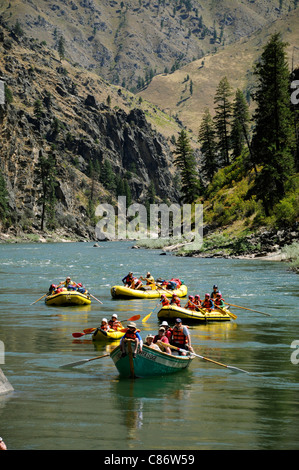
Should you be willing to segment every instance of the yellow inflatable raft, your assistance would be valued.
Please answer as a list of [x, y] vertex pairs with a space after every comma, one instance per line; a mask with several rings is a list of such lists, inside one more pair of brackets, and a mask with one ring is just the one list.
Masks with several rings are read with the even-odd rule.
[[117, 298], [140, 299], [151, 299], [160, 298], [163, 293], [168, 297], [172, 297], [175, 293], [179, 297], [185, 297], [187, 294], [187, 287], [183, 283], [179, 288], [172, 290], [167, 289], [158, 287], [156, 289], [146, 288], [149, 286], [143, 286], [138, 289], [133, 289], [129, 287], [122, 286], [116, 285], [111, 288], [111, 294], [113, 298], [117, 299]]
[[160, 320], [174, 320], [179, 317], [183, 320], [187, 320], [190, 322], [196, 322], [200, 323], [216, 321], [220, 322], [225, 321], [229, 321], [232, 317], [235, 318], [237, 317], [229, 311], [227, 307], [222, 308], [221, 310], [215, 309], [209, 311], [203, 308], [200, 308], [200, 311], [195, 311], [172, 305], [168, 305], [170, 306], [165, 306], [160, 309], [157, 315]]
[[89, 294], [84, 294], [77, 291], [69, 291], [66, 289], [62, 289], [62, 291], [55, 294], [51, 294], [46, 296], [45, 301], [46, 305], [51, 306], [60, 306], [81, 305], [90, 305], [91, 303]]

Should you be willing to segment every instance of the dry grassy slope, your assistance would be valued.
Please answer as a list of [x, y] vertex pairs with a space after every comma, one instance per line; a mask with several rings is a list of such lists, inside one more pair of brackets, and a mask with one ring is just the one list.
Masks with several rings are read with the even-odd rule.
[[[125, 80], [128, 88], [135, 84], [139, 75], [144, 77], [146, 68], [152, 68], [159, 73], [163, 72], [166, 66], [170, 69], [181, 55], [183, 65], [212, 51], [221, 44], [217, 40], [215, 45], [211, 41], [215, 27], [219, 36], [221, 24], [225, 24], [223, 38], [226, 44], [232, 43], [242, 37], [247, 37], [260, 27], [264, 27], [294, 6], [294, 0], [283, 0], [281, 12], [278, 8], [279, 0], [208, 0], [192, 0], [193, 11], [187, 12], [183, 6], [174, 14], [174, 0], [133, 0], [122, 2], [118, 0], [23, 0], [0, 0], [0, 13], [9, 25], [14, 25], [18, 19], [27, 35], [46, 41], [49, 47], [54, 48], [56, 41], [53, 34], [56, 28], [58, 36], [62, 34], [66, 41], [66, 55], [73, 61], [87, 68], [91, 68], [109, 81], [120, 84]], [[202, 31], [198, 27], [198, 16], [202, 16], [204, 25], [208, 28], [205, 38], [201, 38]]]
[[[214, 54], [209, 54], [204, 57], [204, 66], [202, 66], [202, 59], [195, 61], [172, 74], [162, 74], [155, 77], [147, 89], [139, 93], [140, 96], [155, 104], [172, 115], [177, 114], [180, 120], [190, 129], [197, 134], [202, 115], [206, 107], [210, 109], [211, 114], [213, 114], [215, 92], [221, 78], [226, 75], [233, 90], [239, 88], [244, 91], [247, 87], [252, 88], [255, 79], [252, 74], [254, 62], [258, 59], [271, 34], [280, 31], [284, 41], [289, 43], [287, 50], [290, 67], [293, 59], [295, 65], [299, 63], [298, 33], [299, 9], [298, 9], [271, 24], [269, 28], [260, 30], [252, 35], [249, 39], [243, 39], [238, 42], [225, 47]], [[190, 95], [189, 86], [190, 81], [184, 81], [188, 74], [193, 83], [193, 96]]]

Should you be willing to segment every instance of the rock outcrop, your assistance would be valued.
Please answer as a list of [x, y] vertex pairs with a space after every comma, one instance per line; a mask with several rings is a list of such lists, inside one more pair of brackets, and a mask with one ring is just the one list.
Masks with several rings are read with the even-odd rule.
[[[52, 52], [35, 40], [16, 36], [0, 27], [0, 75], [4, 80], [11, 99], [1, 109], [0, 115], [1, 129], [1, 171], [6, 183], [8, 193], [9, 219], [4, 226], [12, 232], [39, 230], [41, 218], [42, 185], [38, 173], [39, 157], [52, 155], [55, 161], [56, 181], [55, 228], [61, 227], [79, 237], [92, 238], [94, 232], [90, 207], [90, 201], [95, 207], [98, 203], [116, 200], [118, 194], [117, 182], [126, 182], [132, 201], [144, 202], [148, 200], [149, 188], [153, 184], [155, 194], [161, 200], [178, 201], [178, 192], [173, 182], [171, 171], [172, 157], [166, 139], [154, 130], [147, 121], [144, 113], [139, 108], [131, 109], [121, 89], [116, 90], [99, 77], [71, 66], [66, 62], [61, 63]], [[110, 180], [104, 179], [104, 166], [109, 162]], [[112, 109], [111, 100], [117, 104]], [[91, 166], [99, 170], [92, 171]]]

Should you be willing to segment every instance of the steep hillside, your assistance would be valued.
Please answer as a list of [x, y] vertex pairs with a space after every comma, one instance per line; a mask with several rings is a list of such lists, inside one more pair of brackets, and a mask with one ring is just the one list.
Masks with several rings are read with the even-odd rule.
[[[1, 223], [2, 228], [10, 225], [10, 229], [16, 233], [20, 230], [36, 230], [40, 228], [42, 184], [38, 172], [39, 157], [53, 155], [56, 163], [57, 179], [55, 213], [55, 226], [84, 237], [93, 236], [92, 209], [100, 202], [116, 202], [117, 195], [130, 193], [133, 200], [143, 202], [148, 199], [149, 188], [153, 186], [158, 198], [176, 201], [179, 196], [173, 182], [171, 172], [172, 155], [166, 140], [148, 122], [143, 111], [135, 106], [134, 97], [123, 90], [111, 86], [95, 74], [86, 72], [58, 59], [56, 55], [36, 40], [10, 33], [0, 25], [0, 76], [6, 82], [7, 98], [6, 106], [0, 106], [1, 145], [0, 150], [1, 172], [4, 177], [8, 191], [9, 217]], [[91, 172], [91, 165], [101, 170]], [[127, 193], [120, 193], [125, 190], [123, 184], [127, 184]]]
[[[247, 98], [254, 85], [253, 66], [259, 57], [271, 34], [280, 30], [284, 41], [288, 43], [287, 51], [291, 69], [292, 64], [299, 64], [298, 32], [299, 16], [299, 8], [272, 23], [267, 29], [261, 29], [248, 38], [244, 38], [235, 43], [218, 49], [216, 53], [208, 54], [202, 59], [193, 62], [171, 74], [162, 74], [155, 77], [147, 88], [139, 93], [140, 96], [156, 104], [171, 115], [175, 115], [189, 128], [197, 135], [199, 126], [204, 110], [207, 106], [213, 116], [214, 105], [213, 101], [217, 87], [221, 79], [226, 75], [233, 90], [240, 88]], [[192, 95], [189, 89], [192, 80]]]
[[215, 0], [132, 0], [128, 1], [114, 0], [13, 0], [0, 0], [0, 14], [5, 22], [12, 28], [18, 21], [24, 31], [30, 36], [46, 41], [50, 48], [57, 49], [59, 40], [62, 35], [65, 40], [65, 54], [70, 60], [98, 73], [111, 82], [133, 89], [150, 80], [153, 74], [174, 70], [215, 51], [219, 47], [233, 43], [242, 38], [246, 38], [259, 29], [267, 26], [282, 15], [295, 8], [296, 0], [224, 0], [220, 2]]

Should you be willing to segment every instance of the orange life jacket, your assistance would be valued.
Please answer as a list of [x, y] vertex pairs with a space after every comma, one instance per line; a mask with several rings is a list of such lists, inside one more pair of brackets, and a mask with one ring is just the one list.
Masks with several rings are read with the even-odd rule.
[[170, 305], [170, 303], [168, 299], [167, 298], [163, 298], [161, 302], [162, 302], [162, 306], [166, 306]]
[[195, 310], [196, 307], [195, 306], [193, 302], [190, 301], [189, 300], [186, 308], [190, 310]]
[[133, 332], [129, 330], [127, 330], [124, 336], [125, 336], [125, 338], [129, 339], [136, 340], [137, 336], [136, 332], [140, 332], [140, 330], [136, 330]]
[[111, 329], [117, 330], [121, 325], [119, 321], [118, 320], [114, 321], [113, 320], [109, 320], [108, 325], [109, 323], [110, 328], [113, 328]]
[[208, 309], [212, 309], [213, 307], [213, 302], [209, 299], [205, 300], [204, 300], [202, 304], [202, 307]]
[[174, 343], [180, 344], [183, 345], [187, 343], [188, 343], [188, 338], [183, 332], [183, 326], [179, 328], [176, 327], [176, 325], [173, 329], [172, 334], [172, 338]]

